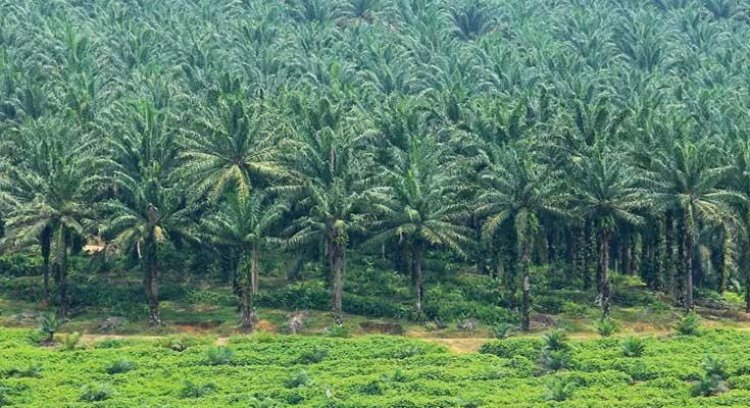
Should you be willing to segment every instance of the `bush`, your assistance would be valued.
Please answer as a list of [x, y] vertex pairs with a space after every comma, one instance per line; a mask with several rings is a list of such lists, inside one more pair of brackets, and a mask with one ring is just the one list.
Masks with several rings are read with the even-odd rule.
[[504, 322], [497, 325], [494, 329], [494, 334], [497, 339], [504, 339], [510, 336], [514, 329], [514, 325]]
[[128, 360], [119, 360], [106, 368], [106, 372], [111, 375], [129, 372], [135, 369], [135, 365]]
[[170, 336], [159, 340], [158, 345], [165, 348], [178, 352], [182, 352], [186, 350], [191, 347], [198, 345], [199, 341], [195, 337], [187, 336]]
[[301, 355], [298, 361], [302, 364], [313, 364], [318, 363], [324, 360], [328, 355], [328, 350], [320, 346], [315, 346], [312, 350], [304, 351]]
[[205, 364], [207, 365], [214, 366], [227, 365], [231, 364], [234, 358], [234, 354], [232, 350], [228, 348], [224, 347], [212, 347], [207, 351]]
[[88, 385], [84, 386], [82, 390], [82, 394], [80, 400], [84, 402], [93, 402], [104, 401], [113, 397], [114, 393], [111, 387], [105, 384], [96, 384], [94, 385]]
[[700, 319], [698, 315], [693, 312], [689, 312], [683, 317], [677, 325], [676, 329], [679, 334], [689, 336], [695, 336], [699, 334], [700, 328]]
[[556, 330], [550, 332], [543, 336], [543, 342], [544, 344], [540, 358], [540, 364], [542, 371], [557, 371], [569, 367], [571, 360], [570, 348], [567, 342], [567, 335], [562, 331]]
[[22, 368], [15, 367], [4, 373], [4, 377], [21, 378], [40, 378], [42, 369], [40, 365], [36, 363], [34, 363]]
[[705, 396], [703, 397], [713, 396], [727, 390], [726, 382], [727, 372], [726, 362], [722, 359], [716, 358], [709, 355], [704, 360], [702, 366], [705, 372], [692, 387], [691, 392], [692, 396]]
[[707, 397], [716, 395], [724, 391], [727, 389], [724, 381], [714, 376], [708, 375], [704, 375], [695, 383], [691, 389], [691, 395], [695, 397], [700, 396]]
[[325, 332], [328, 337], [342, 338], [346, 338], [350, 337], [350, 330], [343, 326], [342, 326], [337, 325], [326, 328]]
[[560, 402], [568, 400], [573, 394], [577, 385], [577, 384], [574, 380], [565, 378], [554, 378], [553, 380], [546, 384], [545, 400]]
[[370, 395], [381, 395], [384, 391], [384, 387], [380, 381], [375, 380], [367, 383], [359, 387], [359, 391], [363, 394]]
[[564, 351], [569, 349], [569, 345], [567, 343], [567, 336], [564, 331], [560, 330], [554, 330], [549, 332], [542, 337], [544, 344], [544, 349], [552, 351]]
[[541, 313], [554, 314], [560, 314], [563, 310], [565, 302], [564, 300], [558, 297], [550, 296], [540, 296], [535, 298], [533, 302], [533, 306], [535, 310]]
[[711, 356], [712, 355], [707, 355], [702, 364], [702, 368], [705, 370], [707, 375], [716, 377], [724, 381], [727, 377], [727, 364], [725, 360]]
[[609, 337], [615, 333], [618, 329], [616, 324], [611, 318], [605, 317], [598, 321], [596, 326], [598, 334], [603, 337]]
[[39, 257], [31, 256], [24, 254], [14, 254], [10, 255], [0, 256], [0, 276], [4, 275], [10, 277], [32, 276], [41, 275], [41, 265], [42, 261]]
[[58, 319], [56, 313], [49, 312], [41, 315], [39, 322], [39, 331], [46, 336], [45, 341], [51, 344], [54, 340], [54, 336], [58, 329], [59, 325]]
[[645, 350], [645, 343], [642, 339], [635, 337], [630, 337], [623, 340], [621, 344], [623, 355], [626, 357], [641, 357]]
[[76, 349], [81, 338], [81, 334], [78, 332], [74, 332], [66, 335], [63, 339], [63, 351], [72, 351]]
[[197, 385], [189, 381], [185, 381], [183, 387], [180, 392], [180, 398], [200, 398], [206, 395], [211, 394], [215, 392], [217, 388], [215, 384], [211, 383], [206, 384], [202, 385]]
[[296, 388], [305, 387], [312, 384], [312, 381], [307, 373], [303, 370], [296, 372], [295, 375], [284, 381], [284, 387], [291, 389]]

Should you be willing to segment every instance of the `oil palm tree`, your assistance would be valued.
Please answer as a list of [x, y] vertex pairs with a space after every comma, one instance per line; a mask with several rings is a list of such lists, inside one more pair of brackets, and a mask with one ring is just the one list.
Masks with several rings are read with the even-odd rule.
[[272, 230], [285, 214], [287, 204], [281, 203], [274, 203], [267, 194], [257, 190], [249, 197], [244, 197], [237, 193], [228, 194], [225, 201], [219, 205], [218, 210], [203, 220], [202, 228], [209, 241], [224, 247], [233, 249], [232, 253], [238, 258], [235, 264], [239, 267], [235, 274], [239, 277], [239, 296], [241, 315], [241, 321], [240, 326], [244, 329], [252, 331], [255, 319], [254, 300], [259, 288], [260, 258], [261, 252], [270, 242], [274, 241], [270, 234]]
[[415, 309], [417, 316], [422, 316], [422, 303], [424, 294], [423, 279], [423, 262], [424, 252], [432, 248], [445, 248], [465, 258], [464, 247], [472, 241], [470, 229], [462, 225], [461, 217], [467, 214], [468, 207], [460, 195], [462, 191], [461, 184], [458, 178], [450, 174], [443, 164], [446, 157], [446, 150], [437, 143], [431, 135], [419, 140], [413, 137], [410, 151], [398, 161], [396, 154], [387, 166], [382, 166], [381, 183], [388, 187], [387, 201], [372, 203], [378, 214], [377, 221], [372, 223], [372, 228], [378, 232], [369, 241], [374, 244], [383, 244], [388, 241], [395, 241], [399, 247], [410, 250], [412, 258], [412, 265], [411, 269], [415, 295]]
[[685, 284], [684, 307], [690, 311], [693, 307], [693, 261], [696, 238], [701, 225], [709, 224], [719, 226], [735, 218], [731, 204], [736, 201], [740, 201], [744, 198], [735, 192], [722, 188], [722, 184], [733, 170], [731, 165], [721, 165], [717, 158], [721, 153], [708, 140], [692, 141], [684, 138], [677, 140], [661, 151], [651, 152], [649, 161], [643, 164], [640, 186], [641, 194], [654, 206], [662, 211], [671, 211], [678, 214], [681, 232], [682, 272]]
[[5, 240], [14, 246], [23, 246], [34, 243], [39, 245], [42, 258], [43, 290], [44, 302], [51, 302], [51, 257], [55, 254], [59, 271], [56, 277], [58, 285], [56, 300], [59, 316], [66, 316], [69, 308], [68, 287], [68, 252], [74, 238], [86, 236], [88, 224], [96, 217], [90, 202], [91, 162], [85, 148], [70, 143], [75, 137], [70, 127], [59, 127], [61, 123], [55, 120], [41, 122], [35, 133], [25, 134], [24, 161], [5, 167], [0, 178], [0, 188], [5, 194], [5, 200], [12, 209], [8, 215], [7, 223], [8, 235]]
[[484, 240], [490, 240], [506, 228], [512, 228], [514, 232], [518, 256], [518, 269], [522, 277], [522, 329], [527, 332], [530, 328], [531, 278], [530, 279], [531, 252], [539, 226], [539, 218], [545, 216], [565, 216], [563, 205], [565, 198], [561, 192], [559, 176], [550, 167], [546, 166], [531, 153], [528, 148], [519, 143], [505, 148], [495, 147], [488, 148], [488, 164], [481, 176], [480, 185], [483, 191], [478, 198], [476, 213], [484, 218], [482, 233]]
[[330, 274], [332, 310], [336, 324], [343, 324], [343, 295], [346, 261], [346, 249], [348, 245], [350, 231], [364, 228], [370, 202], [383, 194], [383, 189], [371, 185], [366, 178], [368, 169], [372, 160], [371, 153], [364, 151], [363, 146], [353, 132], [358, 127], [354, 119], [346, 122], [346, 112], [343, 107], [323, 97], [314, 106], [298, 100], [293, 103], [293, 108], [301, 114], [302, 120], [296, 125], [299, 137], [288, 157], [288, 166], [291, 172], [292, 181], [274, 190], [284, 193], [295, 202], [296, 207], [305, 209], [304, 215], [295, 220], [289, 228], [294, 233], [288, 241], [290, 245], [296, 246], [316, 241], [323, 243]]
[[185, 190], [176, 178], [179, 152], [176, 141], [176, 131], [170, 116], [166, 110], [156, 108], [151, 101], [140, 100], [131, 103], [118, 105], [112, 120], [118, 131], [107, 146], [109, 156], [104, 161], [112, 178], [103, 185], [116, 199], [109, 200], [101, 205], [103, 211], [109, 216], [104, 227], [104, 234], [112, 238], [117, 247], [138, 257], [144, 277], [143, 282], [149, 308], [149, 325], [162, 324], [159, 309], [159, 252], [161, 247], [170, 241], [195, 237], [193, 214], [199, 204], [189, 203], [185, 196]]
[[596, 251], [597, 266], [596, 271], [598, 293], [597, 300], [605, 317], [609, 315], [611, 290], [609, 273], [610, 255], [610, 242], [613, 235], [624, 226], [637, 226], [643, 224], [643, 217], [636, 212], [646, 205], [634, 186], [632, 172], [626, 165], [623, 157], [612, 153], [605, 149], [595, 147], [585, 154], [574, 159], [574, 183], [573, 206], [583, 219], [592, 222], [596, 235], [597, 246]]

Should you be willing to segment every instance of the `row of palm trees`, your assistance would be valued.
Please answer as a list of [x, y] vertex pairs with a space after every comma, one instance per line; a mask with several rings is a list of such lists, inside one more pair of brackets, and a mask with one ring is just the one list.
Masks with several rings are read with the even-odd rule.
[[[75, 243], [97, 238], [140, 260], [152, 324], [159, 324], [160, 252], [166, 243], [184, 245], [209, 244], [232, 252], [237, 273], [243, 327], [252, 327], [254, 295], [258, 293], [261, 252], [321, 245], [330, 274], [333, 313], [338, 324], [342, 322], [346, 257], [354, 242], [362, 252], [375, 247], [408, 256], [414, 288], [416, 314], [422, 314], [424, 257], [432, 250], [447, 251], [464, 260], [479, 256], [483, 265], [502, 267], [492, 254], [510, 254], [510, 268], [498, 278], [511, 288], [516, 273], [522, 282], [522, 326], [528, 330], [532, 284], [530, 270], [534, 263], [560, 264], [581, 277], [594, 272], [598, 304], [606, 316], [610, 307], [610, 268], [616, 264], [621, 272], [635, 273], [638, 266], [624, 265], [625, 258], [648, 252], [660, 266], [641, 271], [654, 289], [674, 289], [686, 308], [693, 308], [695, 261], [706, 261], [698, 247], [703, 229], [727, 238], [708, 250], [726, 252], [729, 268], [747, 257], [748, 160], [750, 147], [746, 141], [685, 137], [658, 141], [648, 146], [632, 146], [632, 151], [615, 150], [602, 141], [573, 152], [553, 139], [545, 143], [524, 140], [502, 144], [474, 142], [468, 155], [466, 139], [443, 140], [424, 114], [415, 128], [393, 139], [377, 128], [364, 128], [360, 112], [326, 96], [299, 96], [290, 102], [295, 113], [283, 125], [267, 119], [284, 120], [268, 106], [248, 102], [247, 94], [221, 96], [209, 115], [183, 119], [145, 99], [117, 105], [117, 115], [105, 117], [113, 135], [96, 144], [60, 120], [39, 120], [30, 132], [21, 131], [5, 149], [15, 151], [21, 159], [2, 167], [2, 188], [7, 220], [5, 244], [10, 248], [37, 245], [43, 259], [44, 295], [50, 299], [50, 275], [55, 268], [60, 314], [68, 313], [68, 256]], [[585, 242], [568, 254], [570, 263], [554, 255], [539, 255], [540, 242], [553, 252], [555, 246], [570, 245], [573, 239]], [[53, 250], [56, 268], [50, 267]]]
[[348, 257], [378, 252], [393, 260], [398, 269], [413, 276], [416, 313], [423, 309], [425, 258], [435, 257], [494, 276], [512, 298], [520, 286], [523, 325], [528, 327], [536, 264], [565, 275], [569, 286], [595, 290], [604, 314], [610, 309], [610, 270], [641, 276], [651, 289], [665, 291], [688, 308], [693, 305], [694, 286], [707, 290], [740, 289], [748, 274], [748, 123], [748, 9], [735, 0], [584, 1], [508, 0], [428, 0], [142, 1], [96, 0], [73, 2], [28, 0], [0, 3], [0, 218], [5, 220], [4, 251], [37, 247], [43, 260], [44, 296], [67, 313], [67, 256], [91, 238], [111, 243], [124, 255], [140, 260], [153, 323], [159, 322], [158, 295], [164, 248], [171, 245], [186, 258], [197, 245], [229, 255], [236, 270], [244, 325], [251, 325], [263, 252], [293, 251], [308, 261], [322, 260], [331, 272], [332, 309], [340, 322]]

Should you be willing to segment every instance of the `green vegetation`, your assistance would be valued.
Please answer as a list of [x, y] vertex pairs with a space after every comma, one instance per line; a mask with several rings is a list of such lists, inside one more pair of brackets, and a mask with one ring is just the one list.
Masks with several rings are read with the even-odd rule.
[[[150, 340], [132, 340], [115, 347], [89, 343], [74, 353], [29, 343], [27, 330], [0, 329], [0, 377], [6, 405], [43, 408], [53, 396], [60, 406], [75, 406], [80, 401], [108, 401], [104, 406], [137, 406], [147, 404], [175, 407], [202, 406], [206, 407], [289, 406], [383, 407], [422, 406], [457, 407], [533, 406], [574, 407], [699, 407], [718, 406], [741, 407], [750, 404], [750, 360], [745, 352], [750, 333], [726, 330], [707, 330], [698, 337], [679, 336], [639, 339], [647, 350], [638, 356], [623, 356], [620, 342], [614, 339], [568, 340], [558, 332], [547, 336], [545, 342], [533, 337], [493, 341], [484, 348], [487, 353], [453, 354], [440, 346], [397, 337], [363, 337], [348, 339], [281, 335], [234, 337], [221, 349], [199, 338], [192, 341], [195, 345], [179, 353]], [[545, 353], [562, 351], [568, 354], [567, 366], [552, 372], [540, 371]], [[206, 356], [225, 350], [234, 357], [219, 364], [207, 364]], [[34, 375], [18, 375], [29, 367], [35, 365]]]
[[[58, 393], [63, 404], [189, 405], [200, 399], [217, 406], [463, 406], [595, 404], [633, 406], [741, 405], [744, 400], [744, 365], [717, 347], [745, 334], [713, 331], [750, 319], [750, 8], [739, 0], [161, 0], [0, 0], [0, 326], [36, 328], [25, 345], [17, 331], [2, 334], [0, 404], [42, 404], [38, 392]], [[457, 355], [406, 339], [357, 338], [370, 333], [467, 340], [455, 350], [480, 350], [495, 356]], [[159, 336], [154, 340], [112, 338], [91, 345], [91, 334]], [[244, 369], [271, 380], [272, 390], [264, 393]], [[676, 333], [662, 347], [642, 335]], [[279, 344], [304, 347], [282, 356]], [[376, 347], [397, 347], [391, 355], [379, 355]], [[317, 338], [274, 337], [279, 333]]]

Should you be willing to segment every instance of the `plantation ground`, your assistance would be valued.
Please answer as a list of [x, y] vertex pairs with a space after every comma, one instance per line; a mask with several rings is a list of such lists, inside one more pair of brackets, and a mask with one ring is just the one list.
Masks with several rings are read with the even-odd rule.
[[[720, 329], [705, 330], [698, 336], [647, 337], [642, 357], [624, 357], [621, 338], [570, 340], [569, 367], [556, 372], [541, 372], [540, 358], [543, 342], [539, 337], [517, 338], [493, 341], [479, 352], [456, 353], [435, 343], [400, 337], [369, 336], [352, 338], [258, 334], [228, 338], [222, 349], [212, 337], [162, 337], [154, 339], [89, 339], [71, 351], [61, 346], [49, 348], [36, 345], [33, 331], [22, 329], [0, 329], [0, 367], [3, 404], [11, 406], [36, 407], [135, 407], [283, 407], [290, 406], [323, 407], [712, 407], [716, 406], [745, 407], [750, 406], [750, 333], [738, 330]], [[725, 379], [718, 388], [725, 391], [710, 397], [693, 397], [692, 390], [707, 371], [703, 363], [708, 356], [725, 363]], [[556, 402], [548, 399], [563, 396], [568, 400]], [[574, 384], [560, 392], [560, 384]]]

